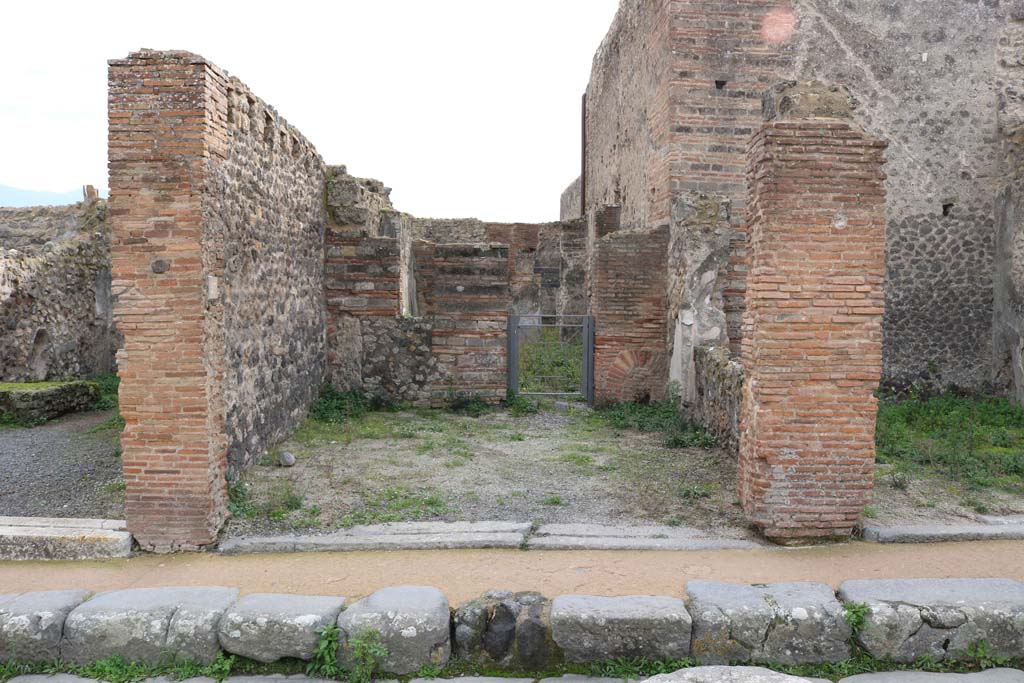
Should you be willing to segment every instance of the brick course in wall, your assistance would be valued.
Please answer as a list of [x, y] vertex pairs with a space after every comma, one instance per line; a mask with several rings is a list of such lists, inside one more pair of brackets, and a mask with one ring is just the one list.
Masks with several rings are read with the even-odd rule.
[[885, 144], [868, 136], [852, 121], [833, 118], [809, 118], [767, 122], [753, 139], [749, 149], [751, 274], [748, 282], [742, 353], [744, 375], [738, 492], [747, 515], [768, 537], [783, 543], [821, 537], [847, 537], [853, 531], [873, 485], [876, 400], [873, 394], [880, 380], [885, 262], [885, 195], [882, 168]]
[[[109, 218], [113, 233], [111, 253], [115, 320], [125, 342], [118, 354], [121, 411], [126, 423], [122, 436], [126, 515], [130, 530], [144, 549], [163, 551], [200, 548], [213, 542], [227, 514], [226, 476], [229, 448], [241, 449], [237, 465], [242, 467], [274, 437], [298, 423], [322, 373], [323, 333], [320, 257], [323, 224], [322, 202], [306, 200], [323, 192], [324, 166], [309, 143], [239, 83], [196, 54], [144, 50], [109, 64]], [[277, 286], [288, 278], [305, 282], [314, 289]], [[235, 255], [231, 248], [247, 245], [247, 253]], [[274, 306], [267, 305], [266, 294], [273, 289]], [[282, 365], [285, 352], [294, 363]], [[273, 324], [274, 314], [287, 324]]]

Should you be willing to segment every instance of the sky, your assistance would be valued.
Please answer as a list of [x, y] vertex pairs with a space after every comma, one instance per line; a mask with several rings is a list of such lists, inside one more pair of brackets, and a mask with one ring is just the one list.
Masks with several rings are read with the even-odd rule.
[[588, 82], [592, 58], [615, 13], [618, 0], [336, 0], [332, 2], [242, 2], [177, 0], [173, 2], [77, 2], [13, 2], [4, 6], [5, 37], [0, 43], [0, 185], [64, 192], [88, 184], [106, 189], [106, 62], [140, 48], [183, 49], [203, 55], [244, 82], [306, 136], [328, 164], [345, 164], [353, 175], [378, 178], [390, 187], [395, 208], [425, 217], [476, 217], [487, 220], [535, 222], [558, 219], [559, 193], [579, 174], [581, 96]]

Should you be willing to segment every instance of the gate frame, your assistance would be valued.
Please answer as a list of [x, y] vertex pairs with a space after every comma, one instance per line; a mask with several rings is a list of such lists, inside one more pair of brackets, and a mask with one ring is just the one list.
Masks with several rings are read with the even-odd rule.
[[[525, 317], [546, 318], [554, 318], [559, 321], [564, 318], [580, 318], [581, 324], [568, 326], [581, 329], [582, 353], [582, 371], [580, 392], [559, 392], [548, 394], [555, 396], [574, 396], [578, 394], [590, 405], [594, 405], [594, 353], [595, 331], [594, 319], [592, 315], [561, 315], [532, 314], [524, 315], [510, 313], [507, 318], [507, 385], [509, 395], [519, 395], [519, 343], [518, 334], [521, 319]], [[564, 326], [560, 322], [554, 326], [560, 329]]]

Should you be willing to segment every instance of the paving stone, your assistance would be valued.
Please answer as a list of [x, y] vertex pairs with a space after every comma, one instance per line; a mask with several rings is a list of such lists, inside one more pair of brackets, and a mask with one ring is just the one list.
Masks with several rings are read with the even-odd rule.
[[808, 679], [779, 673], [765, 668], [744, 666], [701, 666], [681, 670], [671, 673], [658, 675], [647, 679], [645, 683], [806, 683]]
[[648, 596], [609, 597], [582, 595], [564, 595], [553, 599], [551, 613], [552, 638], [563, 649], [566, 661], [578, 663], [607, 660], [623, 657], [641, 657], [653, 660], [680, 659], [688, 655], [690, 649], [691, 619], [682, 600], [670, 597]]
[[902, 662], [911, 662], [925, 655], [937, 661], [957, 658], [972, 645], [983, 640], [987, 642], [993, 655], [1018, 658], [1024, 650], [1024, 584], [1006, 579], [901, 579], [897, 580], [863, 580], [847, 581], [840, 586], [839, 597], [846, 602], [866, 604], [870, 609], [857, 640], [872, 656]]
[[0, 661], [7, 659], [17, 659], [23, 661], [46, 661], [58, 659], [61, 653], [61, 639], [66, 617], [71, 611], [85, 600], [89, 593], [84, 590], [66, 590], [62, 591], [29, 592], [13, 595], [0, 596]]
[[339, 660], [344, 661], [348, 657], [347, 640], [369, 630], [377, 630], [389, 653], [382, 667], [388, 673], [402, 675], [413, 673], [428, 664], [444, 666], [450, 657], [450, 608], [446, 597], [437, 588], [417, 586], [397, 586], [382, 589], [351, 605], [340, 614], [337, 622], [342, 632]]
[[74, 609], [66, 618], [61, 651], [63, 659], [76, 663], [86, 663], [117, 654], [127, 659], [157, 664], [169, 654], [203, 663], [213, 662], [220, 650], [216, 628], [224, 612], [236, 599], [238, 592], [236, 588], [214, 587], [175, 587], [119, 590], [101, 593]]
[[70, 674], [59, 673], [57, 674], [34, 674], [18, 676], [11, 679], [9, 683], [17, 682], [18, 683], [95, 683], [95, 679], [86, 678]]
[[936, 673], [913, 671], [902, 671], [860, 674], [842, 679], [839, 683], [1024, 683], [1024, 672], [1016, 669], [1001, 668], [965, 674], [945, 673]]
[[849, 639], [852, 631], [843, 616], [843, 609], [829, 585], [808, 582], [779, 583], [763, 585], [732, 584], [709, 581], [691, 581], [686, 586], [693, 623], [692, 655], [698, 662], [706, 664], [722, 664], [734, 661], [765, 663], [795, 664], [840, 661], [850, 656]]
[[130, 556], [133, 539], [128, 532], [98, 528], [85, 528], [78, 526], [8, 525], [0, 525], [0, 560], [71, 560], [102, 559]]
[[272, 662], [287, 657], [311, 660], [319, 639], [317, 630], [334, 624], [345, 603], [345, 598], [337, 596], [317, 596], [255, 593], [244, 596], [227, 609], [220, 621], [218, 631], [220, 645], [226, 651], [262, 662]]
[[588, 676], [577, 674], [567, 674], [560, 677], [554, 677], [541, 679], [538, 683], [621, 683], [628, 680], [635, 680], [637, 679], [598, 677]]
[[763, 547], [755, 542], [737, 539], [664, 538], [652, 537], [611, 537], [589, 536], [548, 536], [544, 537], [531, 537], [526, 546], [530, 549], [563, 550], [582, 549], [605, 550], [706, 550], [755, 549]]
[[[459, 683], [534, 683], [534, 678], [516, 678], [494, 677], [470, 676], [466, 676], [453, 679]], [[413, 678], [409, 683], [445, 683], [446, 679], [435, 679]]]
[[1009, 522], [1001, 524], [989, 523], [975, 523], [950, 525], [932, 524], [918, 525], [884, 526], [873, 524], [862, 524], [862, 535], [865, 540], [881, 543], [918, 543], [993, 540], [1009, 540], [1024, 539], [1024, 523], [1014, 523]]
[[118, 520], [87, 518], [68, 518], [0, 516], [0, 526], [56, 527], [71, 528], [102, 529], [106, 530], [123, 531], [127, 530], [127, 524], [125, 520]]
[[565, 524], [543, 524], [535, 531], [535, 536], [626, 537], [648, 538], [653, 537], [676, 538], [707, 538], [707, 533], [694, 528], [666, 526], [662, 525], [644, 526], [610, 525], [575, 523]]

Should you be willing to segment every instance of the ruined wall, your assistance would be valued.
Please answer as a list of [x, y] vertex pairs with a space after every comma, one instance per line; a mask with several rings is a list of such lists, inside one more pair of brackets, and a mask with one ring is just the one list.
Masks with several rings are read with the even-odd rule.
[[595, 379], [595, 401], [599, 403], [660, 400], [668, 395], [668, 353], [666, 341], [667, 316], [667, 255], [669, 236], [666, 226], [646, 233], [611, 232], [595, 241], [593, 252], [591, 313], [595, 324], [594, 373]]
[[412, 242], [412, 274], [419, 316], [402, 317], [400, 285], [403, 255], [398, 239], [365, 237], [340, 230], [328, 230], [325, 265], [328, 320], [328, 372], [332, 385], [341, 390], [358, 390], [382, 400], [438, 407], [458, 396], [476, 396], [493, 402], [506, 397], [506, 321], [512, 293], [507, 246], [454, 244], [442, 245], [421, 241]]
[[751, 268], [747, 291], [742, 356], [744, 375], [738, 481], [739, 495], [747, 517], [769, 537], [784, 543], [815, 537], [848, 537], [855, 527], [874, 481], [875, 391], [881, 377], [883, 290], [885, 270], [885, 194], [882, 169], [884, 145], [851, 121], [843, 92], [817, 85], [780, 92], [770, 119], [750, 143]]
[[224, 341], [223, 374], [225, 429], [229, 439], [227, 452], [230, 477], [254, 464], [269, 446], [285, 438], [305, 418], [306, 410], [319, 391], [324, 373], [323, 243], [325, 218], [322, 203], [325, 174], [324, 165], [314, 147], [272, 109], [256, 98], [242, 82], [213, 71], [213, 87], [226, 94], [226, 112], [224, 156], [214, 162], [205, 205], [204, 263], [208, 276], [221, 277], [222, 295], [210, 307], [211, 317], [220, 316], [218, 330]]
[[337, 226], [361, 226], [369, 236], [396, 237], [394, 223], [389, 220], [389, 215], [395, 213], [390, 198], [391, 188], [386, 188], [380, 180], [355, 177], [348, 173], [346, 166], [327, 166], [326, 189], [326, 198], [328, 217]]
[[[621, 205], [622, 230], [646, 229], [669, 221], [673, 197], [682, 193], [719, 194], [732, 200], [730, 260], [719, 275], [731, 349], [738, 352], [747, 272], [744, 146], [760, 122], [761, 95], [770, 85], [785, 79], [817, 79], [849, 86], [858, 104], [856, 119], [870, 132], [891, 142], [887, 185], [888, 241], [885, 373], [887, 383], [902, 386], [912, 383], [982, 389], [992, 384], [992, 347], [994, 228], [994, 197], [1004, 184], [998, 179], [995, 126], [996, 37], [1009, 12], [1010, 2], [943, 0], [903, 3], [886, 0], [802, 0], [790, 3], [779, 0], [625, 0], [596, 56], [586, 98], [586, 216], [609, 204]], [[997, 366], [997, 378], [1008, 374]]]
[[109, 228], [106, 223], [106, 202], [94, 198], [90, 201], [68, 206], [17, 208], [0, 208], [0, 336], [0, 381], [30, 381], [74, 378], [112, 372], [118, 339], [112, 320]]
[[144, 50], [109, 63], [109, 153], [114, 315], [125, 342], [118, 355], [121, 411], [126, 423], [122, 437], [127, 519], [130, 531], [143, 548], [161, 551], [198, 548], [212, 543], [227, 513], [225, 482], [230, 449], [233, 467], [241, 467], [269, 445], [268, 440], [297, 424], [321, 379], [323, 358], [322, 263], [311, 256], [322, 248], [324, 165], [307, 141], [245, 87], [196, 54]]
[[582, 178], [578, 177], [564, 190], [560, 198], [560, 210], [559, 217], [561, 221], [570, 221], [578, 219], [583, 216]]
[[698, 424], [715, 437], [717, 445], [734, 455], [738, 453], [740, 434], [740, 421], [743, 381], [743, 367], [724, 346], [699, 346], [694, 349], [693, 396], [683, 404], [683, 414], [694, 423]]
[[586, 215], [594, 208], [613, 204], [622, 206], [622, 226], [627, 229], [643, 229], [667, 223], [671, 190], [669, 180], [669, 133], [674, 104], [670, 95], [671, 63], [669, 34], [672, 26], [670, 9], [677, 3], [671, 0], [623, 0], [612, 25], [594, 57], [590, 82], [587, 86], [584, 117], [586, 134], [585, 181], [586, 205], [580, 215]]

